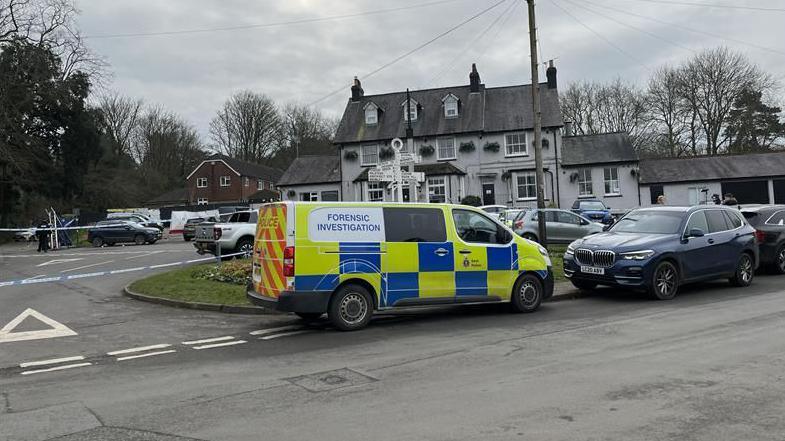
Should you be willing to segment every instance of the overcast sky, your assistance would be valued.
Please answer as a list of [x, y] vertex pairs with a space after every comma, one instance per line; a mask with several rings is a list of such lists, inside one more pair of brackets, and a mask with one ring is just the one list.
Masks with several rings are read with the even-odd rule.
[[[361, 77], [492, 5], [500, 0], [454, 0], [429, 6], [337, 20], [273, 27], [170, 35], [88, 39], [88, 44], [109, 62], [112, 75], [108, 87], [127, 95], [165, 106], [193, 123], [207, 140], [207, 126], [214, 113], [231, 93], [246, 89], [268, 94], [279, 102], [311, 103], [340, 88], [346, 89], [316, 105], [326, 113], [339, 117], [347, 100], [352, 76]], [[785, 12], [716, 8], [656, 3], [679, 0], [540, 0], [537, 5], [541, 60], [556, 58], [560, 86], [575, 80], [610, 80], [618, 76], [643, 83], [651, 70], [662, 64], [675, 64], [704, 48], [725, 45], [741, 51], [776, 78], [785, 78]], [[362, 82], [366, 94], [466, 84], [471, 63], [476, 62], [483, 82], [489, 87], [530, 82], [527, 19], [524, 0], [508, 0], [449, 35]], [[160, 32], [244, 26], [349, 14], [431, 3], [435, 0], [405, 0], [389, 2], [361, 0], [77, 0], [82, 13], [78, 23], [85, 35], [98, 37], [113, 34]], [[688, 3], [706, 3], [767, 8], [785, 8], [785, 0], [681, 0]], [[684, 28], [715, 34], [724, 38], [689, 32]], [[740, 41], [768, 48], [776, 52], [755, 48]]]

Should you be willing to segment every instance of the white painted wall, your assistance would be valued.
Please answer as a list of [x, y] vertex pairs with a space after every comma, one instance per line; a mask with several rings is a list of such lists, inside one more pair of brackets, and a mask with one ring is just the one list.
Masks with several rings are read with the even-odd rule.
[[[322, 201], [322, 192], [327, 191], [339, 191], [339, 201], [341, 197], [340, 191], [341, 187], [340, 183], [315, 184], [311, 184], [288, 186], [283, 186], [279, 187], [282, 195], [282, 200], [301, 201], [301, 193], [312, 192], [318, 192], [318, 201]], [[294, 191], [296, 193], [292, 196], [288, 195], [290, 191]]]

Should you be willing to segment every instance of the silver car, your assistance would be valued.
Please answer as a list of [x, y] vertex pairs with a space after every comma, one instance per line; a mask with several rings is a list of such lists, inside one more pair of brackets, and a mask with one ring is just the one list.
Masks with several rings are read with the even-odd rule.
[[538, 216], [540, 212], [544, 213], [546, 222], [546, 228], [547, 238], [549, 243], [569, 243], [573, 241], [584, 237], [588, 235], [598, 233], [603, 231], [604, 225], [600, 223], [592, 222], [585, 218], [569, 211], [558, 209], [546, 209], [542, 210], [529, 210], [519, 213], [514, 222], [513, 227], [515, 233], [527, 239], [539, 242], [538, 233]]

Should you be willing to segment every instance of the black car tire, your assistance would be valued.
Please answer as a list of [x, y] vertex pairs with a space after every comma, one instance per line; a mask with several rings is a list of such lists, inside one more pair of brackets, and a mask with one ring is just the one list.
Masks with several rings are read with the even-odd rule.
[[590, 291], [596, 289], [596, 288], [598, 284], [594, 282], [585, 281], [577, 280], [571, 280], [572, 283], [574, 287], [580, 290]]
[[669, 261], [665, 261], [658, 264], [652, 274], [651, 284], [648, 289], [648, 292], [652, 298], [659, 300], [670, 300], [674, 298], [679, 288], [679, 272], [675, 265]]
[[515, 283], [511, 297], [511, 306], [514, 312], [529, 313], [536, 311], [539, 307], [544, 296], [544, 290], [542, 282], [535, 276], [531, 274], [524, 274]]
[[153, 239], [149, 241], [149, 242], [147, 243], [151, 245], [156, 243], [157, 241], [157, 239]]
[[739, 258], [734, 276], [729, 279], [730, 284], [737, 287], [745, 287], [750, 285], [754, 277], [755, 270], [754, 267], [753, 258], [747, 253], [743, 253]]
[[335, 292], [332, 297], [328, 309], [328, 317], [333, 326], [342, 331], [354, 331], [364, 328], [370, 322], [373, 312], [373, 302], [370, 294], [367, 289], [360, 285], [352, 284], [347, 284]]
[[239, 240], [237, 244], [234, 252], [237, 253], [246, 253], [244, 254], [235, 256], [239, 259], [250, 257], [253, 253], [253, 241], [248, 238]]
[[140, 234], [138, 234], [134, 236], [134, 243], [137, 245], [144, 245], [146, 241], [145, 238], [145, 236]]
[[104, 245], [104, 242], [103, 238], [99, 237], [94, 237], [92, 241], [92, 246], [95, 247], [100, 247]]
[[778, 248], [776, 252], [773, 266], [773, 270], [775, 274], [781, 274], [779, 275], [785, 274], [785, 243]]
[[306, 322], [311, 322], [316, 320], [320, 318], [323, 314], [324, 313], [308, 313], [296, 312], [298, 313], [294, 313]]

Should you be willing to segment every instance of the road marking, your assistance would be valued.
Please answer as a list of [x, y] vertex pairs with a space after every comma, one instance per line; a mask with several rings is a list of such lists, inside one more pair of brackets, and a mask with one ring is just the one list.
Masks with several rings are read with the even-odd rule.
[[47, 262], [45, 262], [37, 265], [35, 266], [40, 267], [65, 263], [81, 260], [84, 260], [80, 258], [73, 258], [71, 259], [53, 259]]
[[[108, 251], [104, 252], [71, 253], [57, 253], [56, 256], [84, 256], [107, 255], [124, 255], [133, 254], [148, 253], [151, 251]], [[0, 255], [0, 258], [16, 258], [39, 257], [51, 257], [53, 254], [43, 254], [40, 253], [36, 254]], [[182, 250], [170, 249], [155, 251], [159, 253], [192, 253], [194, 249], [184, 249]]]
[[86, 363], [81, 363], [61, 366], [53, 367], [54, 368], [43, 369], [28, 371], [21, 372], [21, 375], [28, 375], [40, 373], [56, 371], [76, 368], [90, 366], [93, 364], [89, 362], [84, 362]]
[[26, 281], [29, 280], [34, 280], [42, 277], [46, 277], [48, 275], [44, 274], [40, 274], [42, 275], [38, 275], [25, 279]]
[[258, 330], [250, 332], [249, 334], [255, 336], [270, 334], [275, 333], [282, 331], [286, 331], [303, 329], [302, 325], [291, 325], [287, 326], [284, 326], [276, 328], [271, 328]]
[[177, 351], [173, 349], [171, 350], [160, 351], [148, 353], [129, 356], [121, 357], [117, 358], [117, 361], [121, 361], [134, 359], [155, 356], [178, 352]]
[[261, 340], [269, 340], [278, 338], [283, 337], [295, 335], [302, 334], [310, 332], [309, 330], [300, 330], [302, 331], [297, 331], [289, 332], [278, 334], [264, 336], [259, 338]]
[[[63, 324], [52, 319], [31, 308], [26, 309], [0, 330], [0, 343], [8, 342], [34, 340], [78, 335], [77, 333]], [[52, 329], [33, 331], [11, 332], [28, 317], [32, 317], [50, 326]]]
[[133, 268], [123, 269], [117, 270], [113, 270], [108, 273], [110, 274], [117, 274], [130, 272], [143, 270], [146, 267], [137, 267]]
[[56, 359], [45, 360], [30, 362], [21, 363], [19, 368], [25, 368], [30, 367], [47, 365], [58, 364], [74, 361], [80, 361], [86, 358], [83, 356], [71, 356], [73, 357], [68, 357]]
[[150, 252], [145, 254], [141, 254], [141, 255], [124, 258], [124, 260], [130, 260], [139, 258], [144, 257], [150, 256], [155, 254], [159, 254], [163, 252], [164, 251], [153, 251], [155, 252]]
[[222, 347], [236, 345], [246, 343], [248, 342], [244, 340], [235, 340], [231, 341], [222, 343], [211, 344], [199, 346], [193, 346], [193, 349], [200, 350], [204, 349], [208, 349]]
[[121, 350], [109, 352], [106, 354], [111, 356], [128, 354], [133, 353], [146, 351], [158, 349], [162, 349], [167, 348], [173, 346], [170, 344], [156, 344], [158, 345], [153, 345], [141, 347], [132, 348]]
[[109, 260], [111, 261], [108, 261], [97, 263], [82, 266], [65, 270], [61, 271], [61, 273], [64, 273], [74, 271], [91, 267], [97, 266], [114, 262], [114, 260]]
[[221, 337], [205, 339], [201, 340], [191, 341], [182, 342], [182, 344], [187, 345], [198, 345], [202, 344], [218, 342], [222, 341], [231, 340], [235, 338], [232, 336], [223, 336], [225, 337]]
[[151, 269], [155, 269], [168, 267], [180, 265], [184, 262], [174, 262], [172, 263], [162, 264], [150, 266], [149, 268]]

